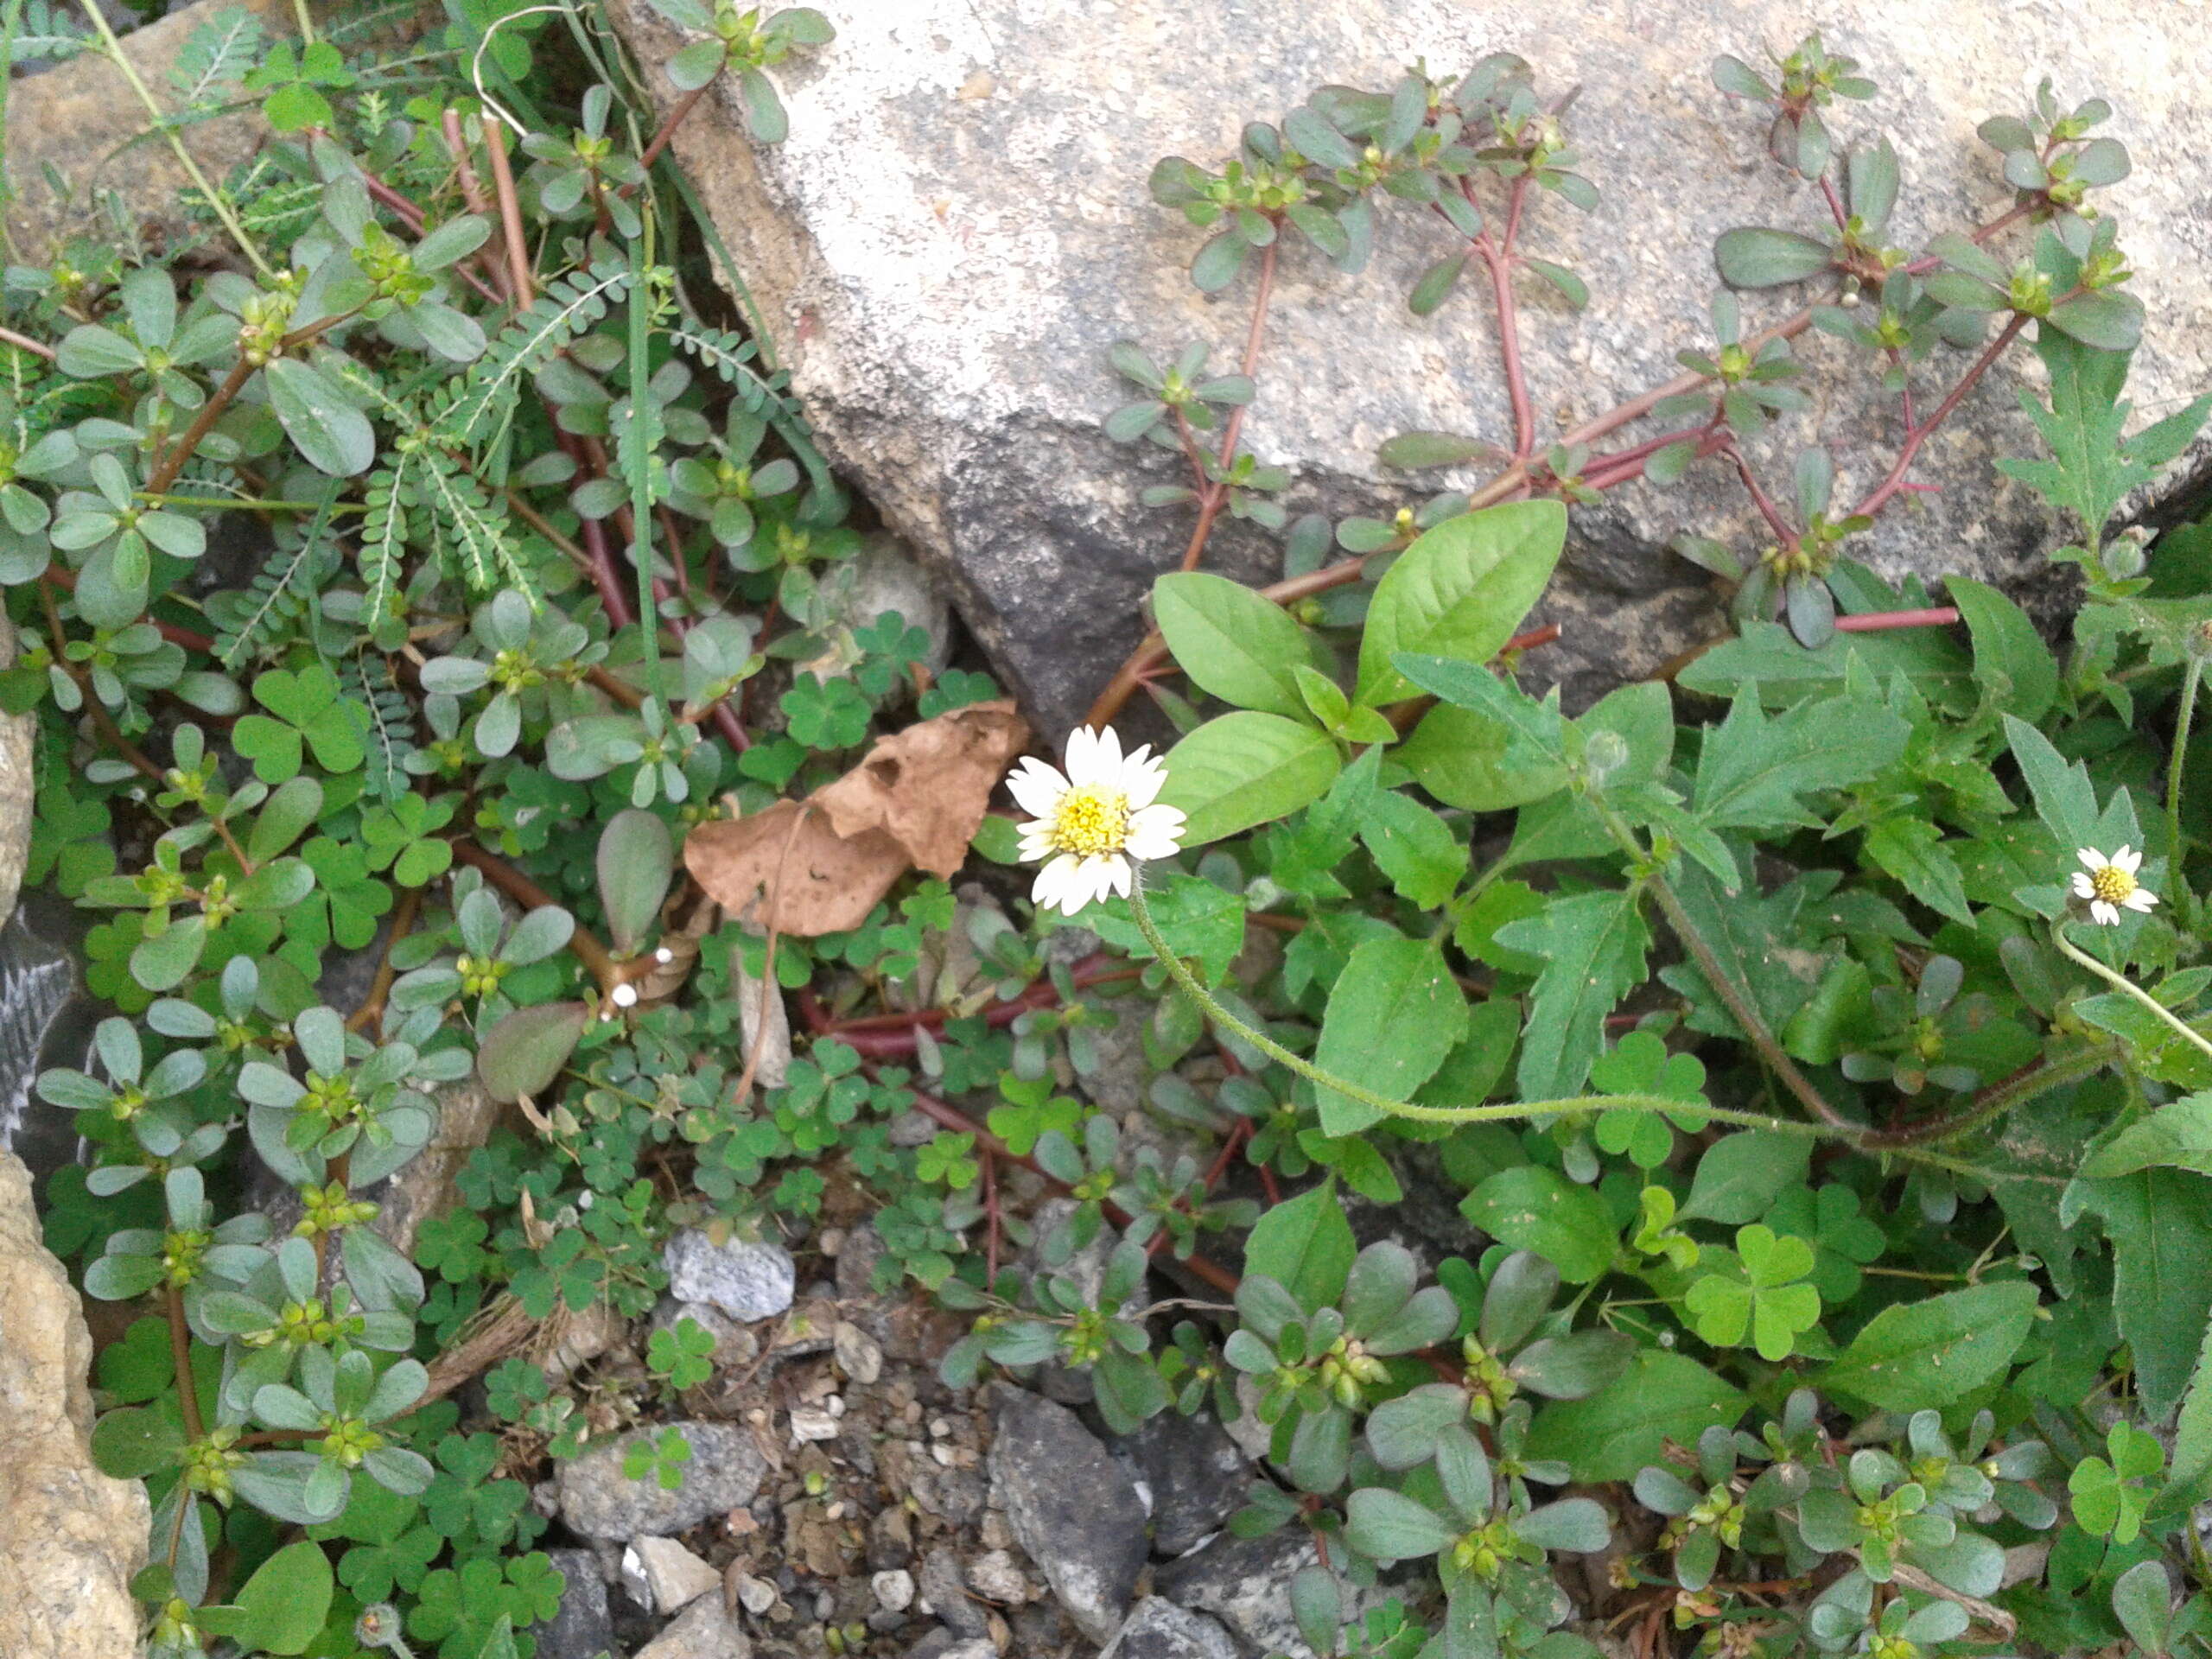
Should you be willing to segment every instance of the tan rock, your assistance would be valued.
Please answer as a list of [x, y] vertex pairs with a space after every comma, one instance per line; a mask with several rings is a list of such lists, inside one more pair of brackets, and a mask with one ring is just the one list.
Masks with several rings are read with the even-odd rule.
[[94, 1468], [87, 1443], [93, 1416], [87, 1377], [92, 1349], [78, 1298], [60, 1262], [43, 1248], [25, 1167], [12, 1154], [0, 1147], [0, 1652], [11, 1659], [126, 1659], [138, 1652], [139, 1615], [127, 1583], [143, 1560], [149, 1522], [148, 1502], [139, 1484], [111, 1479]]
[[[1672, 376], [1677, 350], [1707, 346], [1714, 237], [1733, 225], [1822, 227], [1819, 194], [1765, 162], [1759, 113], [1714, 92], [1709, 65], [1724, 50], [1757, 62], [1794, 46], [1814, 21], [1882, 87], [1873, 104], [1836, 105], [1839, 134], [1887, 130], [1903, 156], [1905, 187], [1893, 233], [1911, 243], [1995, 216], [2011, 200], [1975, 124], [2024, 111], [2044, 73], [2065, 100], [2107, 96], [2135, 174], [2097, 199], [2116, 214], [2152, 319], [2131, 393], [2145, 415], [2169, 413], [2212, 382], [2212, 203], [2202, 187], [2212, 100], [2195, 53], [2203, 14], [2196, 0], [2154, 0], [2121, 11], [2080, 0], [1837, 1], [1812, 15], [1795, 0], [1565, 0], [1541, 6], [1413, 0], [1189, 7], [1174, 0], [817, 0], [837, 40], [775, 72], [791, 116], [787, 142], [761, 148], [744, 138], [734, 85], [721, 83], [675, 141], [748, 283], [823, 442], [901, 535], [950, 575], [968, 621], [1044, 730], [1064, 730], [1134, 640], [1148, 582], [1181, 552], [1191, 515], [1139, 505], [1144, 485], [1184, 482], [1176, 456], [1106, 441], [1097, 423], [1133, 394], [1103, 363], [1115, 340], [1136, 339], [1165, 362], [1189, 340], [1211, 344], [1216, 373], [1233, 370], [1250, 315], [1251, 272], [1215, 302], [1196, 292], [1184, 270], [1206, 235], [1148, 200], [1146, 176], [1170, 152], [1217, 167], [1247, 120], [1276, 121], [1326, 82], [1384, 88], [1416, 57], [1452, 75], [1492, 50], [1522, 53], [1551, 94], [1580, 86], [1567, 126], [1602, 200], [1588, 215], [1544, 196], [1527, 224], [1527, 251], [1576, 269], [1593, 296], [1584, 315], [1528, 283], [1522, 330], [1543, 441]], [[1511, 437], [1486, 289], [1471, 279], [1432, 318], [1412, 317], [1406, 296], [1422, 270], [1451, 251], [1446, 228], [1401, 207], [1386, 213], [1369, 270], [1343, 276], [1300, 242], [1283, 259], [1247, 434], [1259, 457], [1292, 470], [1292, 508], [1373, 513], [1479, 475], [1392, 473], [1374, 458], [1382, 440], [1415, 429]], [[1758, 547], [1733, 481], [1698, 473], [1673, 493], [1633, 485], [1578, 517], [1560, 579], [1536, 618], [1568, 631], [1529, 664], [1586, 695], [1718, 629], [1711, 585], [1662, 549], [1684, 528]], [[2003, 366], [1927, 448], [1917, 475], [1942, 491], [1885, 518], [1865, 547], [1885, 572], [1963, 573], [2031, 588], [2058, 525], [2039, 500], [1991, 465], [2034, 442], [2015, 405], [2023, 371]], [[1894, 401], [1824, 337], [1803, 343], [1852, 499], [1885, 470], [1898, 437]], [[612, 6], [658, 96], [674, 100], [660, 67], [682, 40], [639, 0]], [[1278, 542], [1231, 524], [1211, 543], [1208, 567], [1252, 578], [1280, 573]], [[1959, 374], [1965, 358], [1944, 351], [1923, 379], [1923, 399]], [[1796, 295], [1749, 296], [1755, 322], [1795, 309]], [[1786, 454], [1764, 462], [1786, 489]]]

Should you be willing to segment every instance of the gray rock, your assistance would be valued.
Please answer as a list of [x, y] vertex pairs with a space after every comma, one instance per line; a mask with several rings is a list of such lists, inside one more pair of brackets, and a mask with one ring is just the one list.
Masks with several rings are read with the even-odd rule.
[[86, 1380], [93, 1350], [77, 1295], [61, 1263], [44, 1248], [28, 1174], [13, 1154], [0, 1147], [0, 1447], [5, 1447], [7, 1478], [0, 1483], [0, 1652], [11, 1659], [126, 1659], [138, 1651], [139, 1611], [128, 1584], [145, 1555], [149, 1512], [140, 1483], [111, 1478], [96, 1468], [88, 1446], [94, 1411]]
[[951, 1548], [940, 1546], [925, 1555], [918, 1578], [918, 1595], [928, 1609], [953, 1636], [963, 1641], [984, 1636], [988, 1631], [988, 1616], [982, 1608], [968, 1597], [960, 1560]]
[[645, 1590], [640, 1605], [664, 1614], [673, 1614], [707, 1593], [721, 1589], [721, 1573], [672, 1539], [647, 1535], [635, 1538], [624, 1554], [623, 1567], [626, 1583], [634, 1575]]
[[[1312, 1659], [1312, 1649], [1300, 1637], [1289, 1607], [1289, 1583], [1300, 1569], [1318, 1563], [1319, 1555], [1309, 1535], [1298, 1529], [1285, 1529], [1256, 1539], [1244, 1541], [1224, 1532], [1198, 1551], [1157, 1568], [1153, 1584], [1155, 1593], [1184, 1607], [1211, 1614], [1253, 1649], [1292, 1659]], [[1369, 1605], [1388, 1598], [1386, 1591], [1373, 1589], [1348, 1597], [1347, 1619], [1363, 1618]]]
[[99, 1017], [110, 1010], [94, 1002], [83, 986], [83, 941], [87, 930], [86, 914], [57, 894], [34, 890], [0, 925], [0, 1145], [17, 1153], [37, 1180], [78, 1158], [81, 1138], [74, 1113], [48, 1104], [35, 1093], [39, 1073], [59, 1065], [85, 1070], [92, 1063], [91, 1036]]
[[795, 1291], [795, 1265], [788, 1249], [772, 1241], [731, 1240], [719, 1245], [698, 1230], [686, 1230], [673, 1236], [664, 1248], [664, 1264], [670, 1276], [670, 1294], [680, 1301], [707, 1301], [739, 1320], [753, 1321], [780, 1315], [792, 1305]]
[[1186, 1417], [1169, 1411], [1146, 1421], [1135, 1433], [1109, 1442], [1110, 1449], [1133, 1467], [1150, 1494], [1153, 1545], [1155, 1554], [1171, 1558], [1184, 1554], [1221, 1527], [1243, 1503], [1251, 1478], [1250, 1460], [1211, 1414]]
[[693, 1449], [682, 1486], [665, 1491], [652, 1476], [633, 1480], [622, 1471], [626, 1447], [661, 1431], [646, 1431], [589, 1448], [559, 1471], [562, 1517], [575, 1532], [592, 1539], [621, 1541], [644, 1535], [667, 1536], [682, 1533], [708, 1517], [751, 1503], [766, 1471], [767, 1464], [744, 1428], [727, 1424], [691, 1421], [666, 1425], [681, 1432]]
[[1193, 1612], [1154, 1595], [1137, 1603], [1121, 1629], [1103, 1650], [1098, 1659], [1239, 1659], [1236, 1642], [1218, 1621], [1201, 1613]]
[[878, 1605], [889, 1613], [902, 1614], [912, 1605], [916, 1593], [916, 1585], [912, 1574], [902, 1569], [891, 1569], [873, 1573], [871, 1580], [871, 1589]]
[[674, 1330], [688, 1317], [715, 1338], [712, 1358], [717, 1368], [728, 1369], [749, 1364], [759, 1357], [760, 1340], [752, 1330], [710, 1303], [702, 1301], [682, 1301], [665, 1296], [656, 1307], [651, 1321], [652, 1328]]
[[606, 1582], [593, 1551], [581, 1548], [552, 1548], [547, 1553], [554, 1567], [563, 1573], [565, 1582], [555, 1618], [531, 1629], [537, 1645], [537, 1659], [598, 1659], [613, 1650], [615, 1639], [609, 1609]]
[[697, 1599], [650, 1643], [638, 1650], [634, 1659], [751, 1659], [751, 1641], [737, 1620], [726, 1609], [720, 1595]]
[[1010, 1387], [1001, 1390], [989, 1464], [993, 1503], [1005, 1512], [1015, 1540], [1043, 1573], [1077, 1626], [1094, 1641], [1103, 1643], [1120, 1627], [1147, 1556], [1144, 1508], [1126, 1472], [1065, 1407]]
[[[1594, 296], [1586, 316], [1527, 283], [1520, 331], [1541, 443], [1674, 376], [1677, 350], [1706, 347], [1714, 237], [1739, 224], [1826, 227], [1817, 197], [1764, 160], [1764, 123], [1710, 86], [1712, 56], [1730, 50], [1757, 62], [1802, 37], [1808, 16], [1796, 0], [1597, 0], [1526, 8], [1470, 7], [1462, 0], [1340, 0], [1330, 6], [1182, 7], [1173, 0], [823, 0], [838, 39], [802, 67], [779, 72], [792, 115], [788, 142], [761, 150], [744, 138], [734, 83], [720, 83], [675, 143], [749, 282], [823, 445], [923, 556], [947, 573], [965, 619], [1044, 731], [1065, 729], [1138, 635], [1138, 601], [1185, 543], [1191, 515], [1140, 505], [1143, 486], [1185, 481], [1178, 456], [1107, 442], [1097, 423], [1132, 393], [1103, 366], [1111, 343], [1134, 338], [1164, 359], [1198, 340], [1226, 373], [1241, 353], [1255, 280], [1249, 270], [1216, 302], [1197, 293], [1183, 270], [1207, 235], [1149, 200], [1144, 181], [1163, 152], [1217, 167], [1245, 120], [1275, 120], [1327, 82], [1384, 88], [1417, 56], [1448, 77], [1494, 49], [1528, 56], [1547, 94], [1582, 88], [1567, 128], [1603, 196], [1590, 214], [1541, 197], [1523, 245], [1577, 270]], [[1993, 8], [1983, 0], [1837, 0], [1818, 15], [1830, 48], [1861, 59], [1883, 95], [1835, 114], [1847, 139], [1885, 127], [1902, 155], [1907, 188], [1895, 234], [1910, 245], [1995, 217], [2012, 199], [1974, 125], [2024, 108], [2038, 74], [2054, 74], [2063, 99], [2109, 94], [2137, 170], [2096, 200], [2117, 216], [2152, 320], [2131, 390], [2139, 410], [2173, 410], [2211, 380], [2211, 213], [2192, 161], [2212, 138], [2193, 0], [2151, 0], [2120, 15], [2075, 0]], [[1258, 457], [1291, 470], [1293, 509], [1387, 510], [1480, 475], [1393, 474], [1374, 460], [1381, 440], [1417, 428], [1497, 437], [1512, 432], [1484, 284], [1470, 281], [1431, 319], [1412, 317], [1405, 299], [1421, 270], [1452, 251], [1443, 226], [1389, 203], [1369, 270], [1341, 276], [1301, 243], [1283, 259], [1246, 435]], [[1672, 493], [1632, 486], [1586, 512], [1539, 617], [1567, 631], [1529, 664], [1584, 697], [1715, 631], [1719, 615], [1706, 581], [1659, 550], [1685, 527], [1759, 548], [1732, 482], [1700, 470]], [[2027, 580], [2061, 526], [2026, 487], [1996, 476], [1992, 460], [2030, 444], [2006, 365], [1926, 448], [1916, 476], [1943, 487], [1861, 538], [1881, 568]], [[1807, 336], [1828, 435], [1896, 434], [1895, 410], [1832, 340]], [[1209, 547], [1209, 567], [1248, 578], [1280, 573], [1277, 544], [1231, 524]], [[645, 62], [664, 62], [682, 39], [639, 0], [617, 0], [613, 15]], [[1755, 325], [1793, 309], [1795, 296], [1751, 296]], [[1847, 485], [1865, 491], [1887, 458], [1851, 458]], [[1934, 393], [1964, 365], [1948, 351], [1923, 383]]]
[[941, 1626], [932, 1630], [907, 1649], [905, 1659], [944, 1659], [957, 1647], [964, 1645], [963, 1641], [951, 1631]]
[[960, 1642], [942, 1649], [940, 1659], [999, 1659], [996, 1648], [988, 1638], [976, 1638]]

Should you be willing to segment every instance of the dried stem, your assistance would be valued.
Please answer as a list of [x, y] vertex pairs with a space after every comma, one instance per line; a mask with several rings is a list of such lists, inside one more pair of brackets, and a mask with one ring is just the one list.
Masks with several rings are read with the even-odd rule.
[[536, 300], [531, 261], [516, 189], [505, 146], [505, 132], [497, 118], [487, 112], [482, 117], [482, 128], [499, 206], [513, 302], [518, 308], [526, 310]]

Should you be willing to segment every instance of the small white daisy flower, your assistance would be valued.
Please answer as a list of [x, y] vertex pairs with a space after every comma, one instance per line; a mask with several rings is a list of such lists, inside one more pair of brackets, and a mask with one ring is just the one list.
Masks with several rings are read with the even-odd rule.
[[2102, 853], [2089, 848], [2077, 849], [2077, 856], [2085, 871], [2074, 873], [2071, 887], [2075, 897], [2088, 901], [2091, 918], [2099, 925], [2117, 925], [2121, 919], [2122, 909], [2146, 912], [2158, 902], [2156, 895], [2140, 885], [2136, 876], [2142, 862], [2142, 855], [2123, 845], [2108, 860]]
[[1177, 850], [1186, 818], [1181, 810], [1154, 803], [1166, 779], [1166, 768], [1145, 745], [1125, 755], [1111, 727], [1097, 732], [1078, 727], [1068, 738], [1064, 772], [1034, 758], [1026, 758], [1007, 779], [1010, 792], [1033, 820], [1021, 825], [1020, 855], [1026, 861], [1044, 862], [1032, 892], [1035, 903], [1071, 915], [1111, 893], [1130, 894], [1135, 862], [1168, 857]]

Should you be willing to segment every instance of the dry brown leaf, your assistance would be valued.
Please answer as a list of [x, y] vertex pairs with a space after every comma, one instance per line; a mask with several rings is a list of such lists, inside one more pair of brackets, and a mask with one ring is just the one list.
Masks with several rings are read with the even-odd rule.
[[701, 823], [685, 838], [684, 863], [692, 876], [728, 913], [764, 929], [804, 938], [849, 930], [860, 925], [899, 877], [915, 867], [947, 878], [957, 871], [979, 827], [992, 790], [1028, 741], [1028, 730], [1009, 701], [957, 709], [880, 740], [859, 766], [803, 803], [780, 802], [747, 819]]
[[992, 791], [1029, 741], [1028, 728], [1009, 700], [964, 707], [880, 739], [860, 765], [811, 798], [839, 836], [850, 838], [874, 830], [886, 832], [904, 849], [914, 867], [946, 879], [957, 872], [978, 830]]

